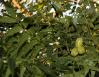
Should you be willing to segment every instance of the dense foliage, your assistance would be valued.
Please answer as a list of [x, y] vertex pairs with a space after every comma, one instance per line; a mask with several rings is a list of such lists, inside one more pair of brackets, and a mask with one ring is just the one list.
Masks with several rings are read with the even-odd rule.
[[[6, 11], [3, 11], [3, 16], [0, 16], [0, 26], [6, 27], [7, 29], [4, 33], [0, 33], [0, 77], [87, 77], [85, 76], [93, 77], [98, 70], [99, 72], [98, 62], [99, 64], [99, 12], [99, 4], [92, 2], [94, 1], [88, 0], [80, 0], [79, 5], [74, 2], [76, 4], [72, 4], [71, 2], [64, 0], [38, 0], [38, 2], [34, 4], [34, 3], [29, 4], [28, 8], [29, 12], [33, 12], [33, 16], [27, 17], [23, 15], [25, 14], [20, 13], [16, 13], [17, 9], [12, 6], [10, 2], [5, 2]], [[70, 10], [71, 9], [69, 16], [63, 15], [63, 12]], [[55, 12], [51, 13], [50, 12], [51, 8], [55, 8]], [[22, 7], [24, 7], [23, 4], [24, 4], [23, 2]]]

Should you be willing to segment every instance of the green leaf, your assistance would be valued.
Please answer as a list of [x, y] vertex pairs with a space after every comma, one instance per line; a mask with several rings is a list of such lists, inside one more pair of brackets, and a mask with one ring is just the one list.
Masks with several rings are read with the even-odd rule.
[[8, 66], [11, 71], [12, 75], [14, 75], [14, 71], [16, 67], [16, 64], [14, 59], [13, 58], [9, 58], [8, 61]]
[[10, 53], [14, 56], [17, 55], [17, 54], [19, 50], [19, 47], [20, 49], [22, 45], [27, 41], [29, 36], [31, 36], [27, 33], [29, 32], [24, 32], [19, 39], [19, 41], [17, 45], [17, 47], [15, 51], [12, 52], [14, 53]]
[[94, 29], [96, 30], [99, 29], [99, 25], [95, 25]]
[[20, 68], [20, 77], [24, 77], [24, 74], [26, 70], [26, 67], [22, 66]]
[[18, 21], [14, 18], [13, 18], [6, 16], [0, 16], [0, 23], [16, 23]]
[[42, 48], [44, 47], [42, 45], [38, 46], [39, 45], [35, 46], [34, 50], [33, 48], [32, 50], [33, 54], [32, 52], [33, 55], [32, 55], [34, 59], [36, 57], [40, 51], [41, 47]]
[[7, 12], [10, 16], [15, 18], [16, 16], [16, 12], [14, 8], [9, 2], [5, 2], [5, 7]]
[[61, 77], [74, 77], [72, 73], [70, 74], [63, 74], [65, 75]]
[[[21, 51], [20, 51], [18, 56], [20, 57], [24, 56], [25, 58], [25, 56], [33, 47], [35, 45], [38, 43], [36, 40], [31, 40], [31, 42], [26, 44], [24, 44], [26, 45], [22, 47]], [[37, 51], [36, 50], [36, 52], [37, 52]]]
[[34, 68], [32, 69], [36, 71], [33, 71], [34, 75], [34, 77], [45, 77], [44, 74], [37, 66], [33, 65], [32, 67]]
[[92, 67], [91, 70], [96, 71], [98, 71], [99, 73], [99, 68], [97, 67]]
[[12, 36], [17, 33], [21, 31], [22, 30], [24, 29], [19, 25], [18, 24], [16, 25], [11, 29], [9, 30], [8, 31], [5, 36], [5, 38], [10, 37], [8, 36]]
[[7, 67], [5, 77], [9, 77], [11, 75], [11, 71], [9, 67], [8, 69]]
[[74, 72], [74, 77], [85, 77], [82, 73], [78, 72]]
[[45, 71], [45, 74], [50, 76], [51, 77], [58, 77], [55, 72], [55, 71], [50, 68], [49, 67], [44, 65], [40, 63], [38, 63], [37, 65], [44, 73]]
[[95, 71], [91, 71], [91, 77], [95, 77]]

